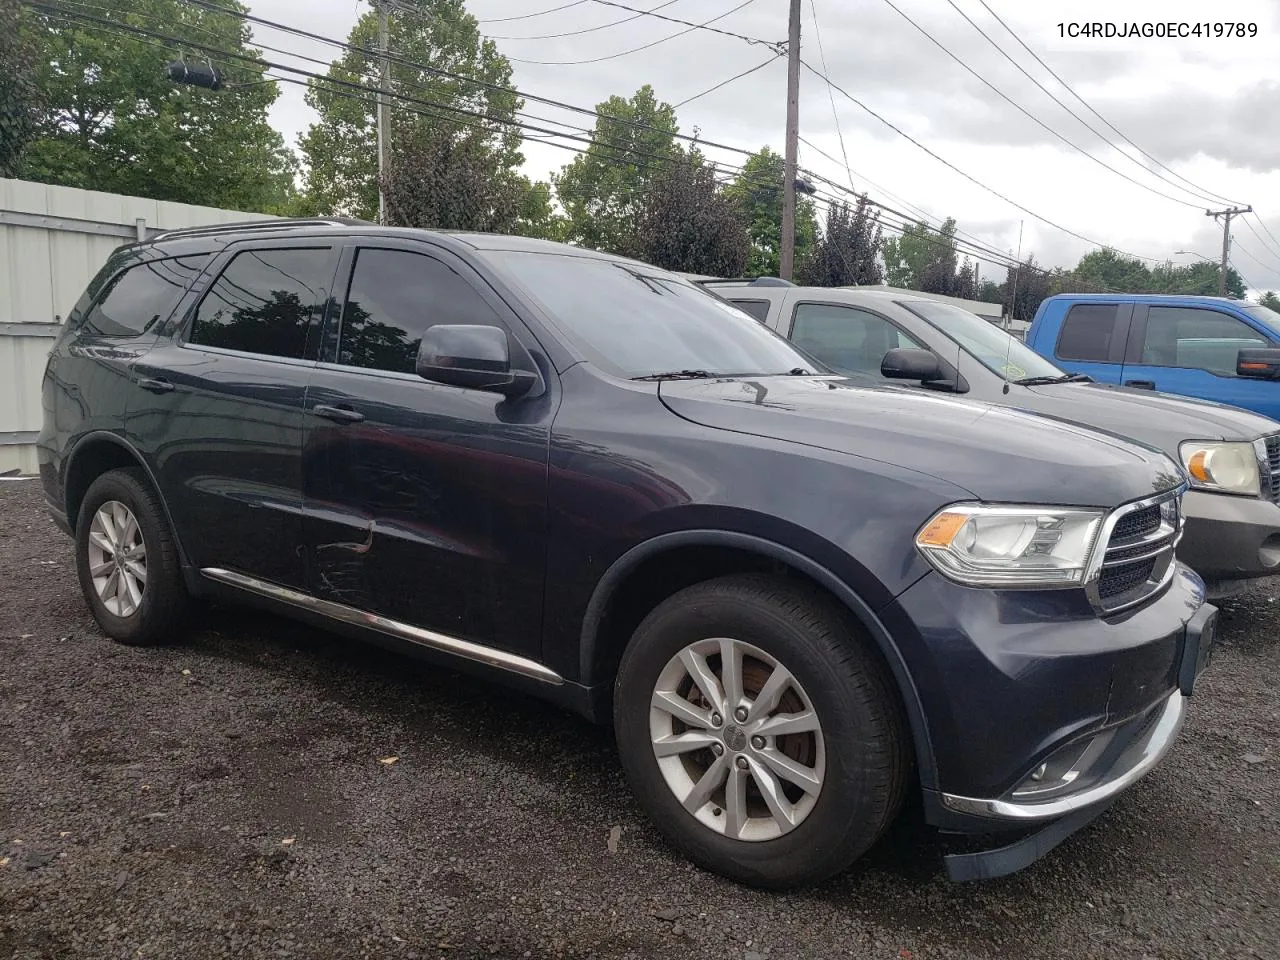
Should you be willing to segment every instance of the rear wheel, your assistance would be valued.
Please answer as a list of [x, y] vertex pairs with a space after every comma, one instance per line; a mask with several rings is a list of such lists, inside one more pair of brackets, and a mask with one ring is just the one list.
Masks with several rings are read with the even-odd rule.
[[76, 529], [76, 554], [78, 574], [83, 593], [99, 626], [113, 639], [131, 645], [152, 645], [170, 640], [180, 631], [187, 599], [176, 548], [160, 501], [139, 469], [118, 469], [103, 474], [91, 484], [82, 502]]
[[881, 664], [864, 648], [857, 625], [825, 595], [772, 577], [734, 576], [693, 586], [671, 597], [652, 612], [638, 628], [622, 659], [615, 688], [615, 728], [624, 770], [647, 813], [674, 844], [702, 866], [737, 880], [765, 887], [788, 887], [818, 881], [844, 868], [876, 841], [900, 807], [907, 771], [906, 740], [895, 698]]

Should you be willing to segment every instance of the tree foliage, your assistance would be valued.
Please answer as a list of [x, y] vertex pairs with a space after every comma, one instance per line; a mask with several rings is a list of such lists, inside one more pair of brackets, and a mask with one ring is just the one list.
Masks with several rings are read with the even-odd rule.
[[665, 269], [718, 276], [741, 276], [746, 266], [750, 242], [736, 202], [720, 189], [713, 172], [694, 145], [687, 151], [677, 150], [676, 156], [654, 175], [628, 251], [631, 255]]
[[549, 191], [545, 184], [535, 185], [512, 169], [492, 169], [492, 152], [483, 132], [469, 129], [455, 130], [444, 124], [435, 127], [410, 129], [397, 148], [397, 158], [383, 182], [386, 195], [388, 220], [391, 225], [543, 236], [555, 230]]
[[567, 217], [566, 240], [586, 247], [626, 255], [634, 241], [635, 226], [647, 205], [650, 185], [679, 154], [674, 135], [678, 132], [674, 108], [658, 100], [652, 86], [645, 84], [630, 99], [615, 95], [597, 105], [598, 115], [592, 135], [593, 144], [553, 177], [557, 195]]
[[37, 56], [30, 31], [24, 25], [19, 0], [0, 0], [0, 177], [12, 177], [18, 173], [25, 148], [36, 133], [39, 121], [39, 91], [36, 81]]
[[1052, 288], [1051, 273], [1038, 266], [1033, 255], [1028, 255], [1027, 259], [1021, 263], [1021, 267], [1009, 267], [1000, 300], [1004, 306], [1006, 314], [1016, 320], [1030, 321], [1034, 316], [1041, 302], [1054, 292]]
[[[738, 203], [750, 237], [751, 246], [745, 276], [779, 276], [784, 172], [784, 157], [766, 145], [746, 160], [741, 172], [728, 186], [727, 193]], [[795, 262], [802, 266], [810, 257], [817, 241], [818, 223], [813, 201], [797, 195], [796, 209]]]
[[1259, 297], [1258, 302], [1260, 305], [1268, 308], [1274, 311], [1280, 312], [1280, 295], [1273, 291], [1266, 291]]
[[887, 239], [884, 243], [884, 257], [887, 280], [890, 286], [947, 294], [955, 286], [958, 257], [955, 241], [956, 223], [955, 218], [948, 218], [938, 230], [923, 221], [906, 225], [899, 237]]
[[[468, 169], [508, 185], [522, 162], [518, 129], [509, 123], [524, 103], [511, 86], [511, 65], [491, 41], [481, 37], [476, 19], [467, 13], [462, 0], [415, 0], [397, 5], [389, 20], [392, 104], [390, 176], [401, 161], [421, 164], [425, 151], [444, 145], [447, 138], [433, 133], [443, 128], [467, 158]], [[369, 220], [376, 220], [379, 205], [376, 95], [322, 80], [311, 80], [306, 99], [319, 118], [298, 141], [307, 166], [306, 201], [312, 212], [350, 215]], [[377, 13], [367, 10], [352, 29], [347, 42], [352, 47], [330, 65], [326, 78], [373, 89], [380, 86], [378, 58], [366, 52], [377, 49]], [[437, 69], [473, 78], [491, 86], [441, 76]], [[448, 206], [446, 197], [432, 201]], [[431, 65], [430, 71], [410, 64]]]
[[854, 208], [840, 202], [829, 207], [824, 230], [809, 256], [802, 261], [798, 276], [804, 285], [831, 287], [882, 283], [884, 275], [880, 265], [882, 234], [878, 211], [873, 212], [866, 194], [859, 197]]
[[[267, 109], [279, 94], [274, 83], [214, 91], [173, 83], [165, 72], [166, 61], [182, 57], [180, 48], [167, 51], [150, 40], [116, 33], [94, 26], [74, 26], [58, 17], [32, 11], [28, 34], [39, 61], [34, 77], [42, 96], [35, 137], [26, 147], [23, 175], [38, 181], [173, 201], [256, 211], [272, 211], [288, 202], [296, 166], [280, 135], [268, 124]], [[239, 18], [174, 0], [114, 0], [114, 18], [178, 36], [199, 37], [201, 43], [253, 57], [247, 26]], [[232, 82], [251, 83], [262, 79], [262, 69], [238, 60], [216, 64]], [[243, 12], [243, 4], [229, 0], [223, 6]]]

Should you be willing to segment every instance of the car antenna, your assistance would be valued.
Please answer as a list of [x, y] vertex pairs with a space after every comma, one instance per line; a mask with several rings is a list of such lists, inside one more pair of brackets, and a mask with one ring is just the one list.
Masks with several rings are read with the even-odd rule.
[[1016, 299], [1021, 263], [1021, 250], [1023, 227], [1024, 221], [1020, 221], [1019, 236], [1017, 258], [1017, 264], [1015, 271], [1009, 315], [1009, 329], [1004, 330], [1009, 339], [1006, 345], [1006, 361], [1002, 368], [1002, 375], [1004, 379], [1002, 392], [1005, 396], [1010, 392], [1009, 371], [1013, 336], [1011, 328], [1016, 308]]

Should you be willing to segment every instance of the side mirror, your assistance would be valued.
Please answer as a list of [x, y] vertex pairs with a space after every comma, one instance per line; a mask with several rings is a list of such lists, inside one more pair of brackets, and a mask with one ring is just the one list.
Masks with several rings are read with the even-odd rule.
[[882, 360], [881, 367], [881, 374], [884, 378], [911, 380], [925, 382], [941, 380], [945, 377], [939, 359], [933, 352], [927, 350], [903, 348], [896, 348], [888, 351]]
[[439, 325], [428, 328], [422, 340], [416, 360], [417, 375], [433, 382], [502, 394], [510, 400], [526, 394], [537, 381], [536, 375], [528, 371], [511, 368], [508, 333], [499, 327], [471, 325]]
[[1280, 349], [1270, 348], [1241, 349], [1238, 354], [1236, 371], [1238, 376], [1244, 378], [1264, 379], [1273, 380], [1280, 379]]

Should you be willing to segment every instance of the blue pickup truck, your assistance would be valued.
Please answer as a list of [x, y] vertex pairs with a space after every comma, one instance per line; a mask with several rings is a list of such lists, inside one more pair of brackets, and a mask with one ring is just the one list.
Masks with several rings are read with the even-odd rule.
[[1062, 294], [1043, 301], [1025, 338], [1031, 348], [1069, 372], [1086, 374], [1097, 381], [1160, 391], [1237, 406], [1280, 420], [1280, 314], [1256, 304], [1222, 298], [1190, 296]]

